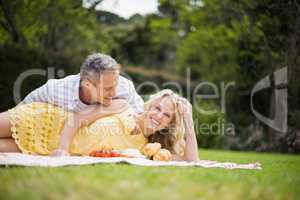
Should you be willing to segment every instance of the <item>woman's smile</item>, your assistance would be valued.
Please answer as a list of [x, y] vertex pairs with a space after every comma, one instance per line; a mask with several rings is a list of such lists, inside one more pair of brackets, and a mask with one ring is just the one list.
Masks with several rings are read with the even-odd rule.
[[158, 127], [160, 123], [160, 122], [156, 120], [152, 117], [150, 119], [154, 127]]

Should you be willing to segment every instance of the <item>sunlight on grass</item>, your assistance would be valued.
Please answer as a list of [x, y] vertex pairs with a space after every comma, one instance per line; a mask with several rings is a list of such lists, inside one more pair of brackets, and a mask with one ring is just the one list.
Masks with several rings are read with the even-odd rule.
[[200, 149], [200, 153], [201, 159], [217, 160], [222, 161], [231, 161], [243, 163], [260, 161], [264, 170], [234, 170], [216, 169], [168, 167], [146, 167], [132, 166], [124, 164], [107, 164], [54, 168], [43, 168], [35, 167], [30, 168], [18, 167], [0, 168], [0, 199], [54, 199], [58, 198], [71, 199], [88, 199], [92, 198], [105, 199], [159, 199], [162, 197], [170, 199], [214, 199], [218, 198], [225, 199], [297, 199], [297, 189], [300, 183], [300, 157], [293, 155], [287, 155], [263, 153], [251, 153], [224, 151], [205, 150]]

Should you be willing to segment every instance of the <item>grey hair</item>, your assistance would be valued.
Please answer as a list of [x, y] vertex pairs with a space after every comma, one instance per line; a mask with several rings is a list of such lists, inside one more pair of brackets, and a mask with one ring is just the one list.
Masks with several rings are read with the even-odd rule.
[[100, 74], [104, 71], [116, 71], [120, 69], [120, 65], [117, 63], [115, 59], [108, 55], [99, 53], [95, 53], [88, 55], [84, 62], [83, 63], [80, 70], [80, 74], [81, 80], [90, 79], [95, 80], [93, 81], [99, 80]]

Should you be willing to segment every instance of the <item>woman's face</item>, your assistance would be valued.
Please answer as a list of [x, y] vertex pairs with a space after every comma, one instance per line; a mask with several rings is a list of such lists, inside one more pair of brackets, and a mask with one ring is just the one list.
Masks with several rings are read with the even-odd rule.
[[147, 113], [144, 119], [144, 125], [145, 131], [147, 136], [149, 136], [157, 131], [165, 128], [174, 120], [175, 116], [175, 107], [173, 102], [169, 96], [166, 96], [154, 102]]

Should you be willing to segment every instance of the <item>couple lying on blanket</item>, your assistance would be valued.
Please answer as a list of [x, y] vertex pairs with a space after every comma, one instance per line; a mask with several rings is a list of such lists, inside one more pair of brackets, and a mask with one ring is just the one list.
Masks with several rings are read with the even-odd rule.
[[132, 82], [119, 74], [120, 66], [113, 58], [104, 54], [96, 53], [88, 56], [82, 64], [80, 74], [68, 76], [62, 79], [51, 79], [44, 85], [30, 93], [20, 104], [6, 112], [0, 113], [0, 152], [20, 152], [28, 154], [34, 154], [60, 156], [71, 155], [89, 155], [93, 152], [97, 151], [137, 149], [150, 159], [165, 161], [171, 160], [198, 161], [197, 143], [193, 124], [191, 104], [184, 98], [179, 96], [170, 90], [163, 90], [151, 96], [145, 104], [136, 92]]

